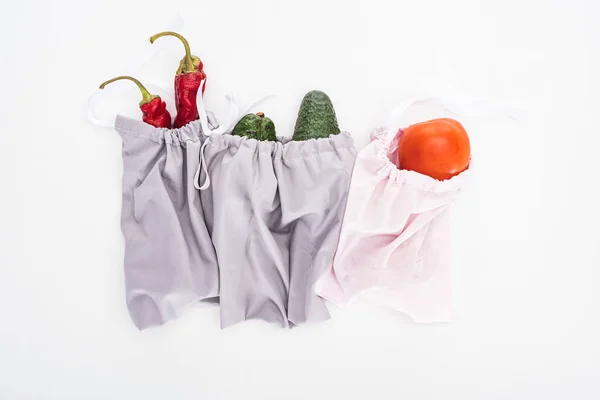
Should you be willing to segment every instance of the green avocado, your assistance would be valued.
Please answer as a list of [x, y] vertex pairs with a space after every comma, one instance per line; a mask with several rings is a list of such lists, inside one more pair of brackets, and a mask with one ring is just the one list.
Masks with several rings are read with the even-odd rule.
[[236, 124], [232, 131], [232, 135], [244, 136], [258, 140], [269, 141], [277, 141], [275, 126], [272, 120], [268, 118], [261, 112], [254, 114], [247, 114]]
[[321, 138], [325, 138], [340, 133], [335, 111], [332, 103], [328, 95], [318, 90], [314, 90], [307, 93], [303, 99], [299, 111], [292, 139], [298, 141]]

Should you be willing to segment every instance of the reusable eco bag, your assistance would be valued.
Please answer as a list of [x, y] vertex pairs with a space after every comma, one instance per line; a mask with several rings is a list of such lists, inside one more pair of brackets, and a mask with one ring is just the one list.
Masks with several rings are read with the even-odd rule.
[[207, 138], [203, 133], [200, 122], [195, 121], [179, 129], [156, 128], [143, 122], [118, 115], [114, 127], [123, 140], [122, 150], [123, 168], [121, 226], [125, 242], [125, 258], [124, 263], [127, 307], [134, 324], [140, 329], [162, 324], [180, 315], [188, 306], [201, 300], [218, 296], [218, 269], [216, 255], [205, 222], [201, 199], [192, 179], [200, 161], [200, 148]]
[[317, 286], [317, 293], [339, 305], [345, 304], [360, 294], [375, 301], [407, 314], [416, 322], [449, 321], [451, 312], [451, 250], [449, 217], [450, 207], [466, 183], [471, 167], [464, 172], [446, 181], [439, 181], [420, 173], [398, 169], [396, 153], [398, 141], [403, 131], [396, 132], [393, 122], [415, 101], [411, 100], [401, 105], [393, 112], [387, 125], [376, 129], [371, 135], [370, 143], [358, 155], [354, 170], [338, 248], [334, 261]]
[[319, 322], [330, 317], [322, 298], [316, 295], [314, 286], [317, 280], [331, 264], [337, 245], [356, 153], [351, 135], [345, 132], [327, 138], [299, 141], [284, 139], [277, 141], [259, 141], [229, 134], [211, 135], [202, 150], [202, 164], [197, 183], [205, 210], [205, 217], [219, 263], [221, 324], [223, 328], [245, 320], [258, 319], [288, 327], [307, 322]]

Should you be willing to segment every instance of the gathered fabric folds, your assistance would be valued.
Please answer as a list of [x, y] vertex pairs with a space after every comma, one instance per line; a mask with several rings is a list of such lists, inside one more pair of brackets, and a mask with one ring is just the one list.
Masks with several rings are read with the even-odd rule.
[[206, 170], [199, 174], [199, 179], [203, 182], [210, 178], [210, 185], [203, 185], [200, 196], [206, 222], [219, 263], [221, 326], [226, 327], [248, 319], [259, 319], [287, 327], [309, 322], [318, 322], [330, 318], [323, 300], [315, 292], [316, 281], [331, 265], [337, 246], [356, 154], [351, 134], [343, 132], [326, 138], [298, 142], [285, 139], [276, 142], [255, 140], [228, 134], [211, 136], [203, 151]]
[[458, 196], [470, 173], [470, 169], [446, 181], [440, 181], [412, 171], [402, 170], [394, 163], [400, 131], [390, 140], [391, 133], [383, 126], [372, 133], [370, 143], [358, 155], [354, 171], [338, 249], [332, 266], [318, 282], [317, 293], [339, 305], [343, 305], [360, 295], [407, 314], [416, 322], [445, 322], [451, 319], [451, 264], [450, 206]]
[[121, 226], [125, 242], [124, 264], [127, 307], [132, 320], [139, 329], [160, 325], [179, 316], [188, 306], [201, 300], [218, 296], [219, 282], [217, 259], [205, 221], [200, 192], [194, 187], [193, 172], [198, 168], [201, 145], [207, 140], [198, 121], [193, 122], [179, 129], [156, 128], [140, 121], [118, 115], [115, 126], [122, 139], [123, 168]]

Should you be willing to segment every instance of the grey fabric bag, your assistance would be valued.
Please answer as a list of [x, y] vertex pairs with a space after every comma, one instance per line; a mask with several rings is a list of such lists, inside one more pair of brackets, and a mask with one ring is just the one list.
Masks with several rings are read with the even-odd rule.
[[[331, 264], [337, 246], [356, 153], [351, 135], [344, 132], [328, 138], [298, 142], [283, 139], [279, 142], [259, 141], [231, 135], [211, 135], [203, 152], [205, 165], [211, 184], [204, 190], [200, 191], [207, 225], [219, 260], [221, 323], [222, 328], [249, 319], [260, 319], [287, 327], [307, 322], [316, 322], [328, 319], [329, 314], [323, 300], [315, 294], [315, 283]], [[202, 172], [199, 184], [207, 179], [206, 173]]]
[[121, 228], [125, 241], [125, 257], [124, 262], [127, 306], [134, 324], [140, 329], [162, 324], [178, 316], [190, 305], [202, 299], [218, 296], [218, 270], [215, 252], [205, 224], [200, 196], [194, 185], [194, 172], [198, 167], [201, 146], [206, 139], [199, 122], [195, 121], [179, 129], [156, 128], [141, 121], [118, 116], [114, 127], [122, 138], [123, 175]]

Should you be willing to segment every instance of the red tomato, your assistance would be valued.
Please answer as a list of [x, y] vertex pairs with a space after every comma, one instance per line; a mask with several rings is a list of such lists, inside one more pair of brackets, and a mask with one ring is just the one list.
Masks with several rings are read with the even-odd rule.
[[464, 128], [458, 121], [447, 118], [443, 118], [422, 122], [408, 127], [400, 138], [398, 152], [398, 158], [401, 169], [416, 171], [439, 180], [445, 180], [459, 174], [468, 168], [470, 161], [470, 143], [468, 135]]

